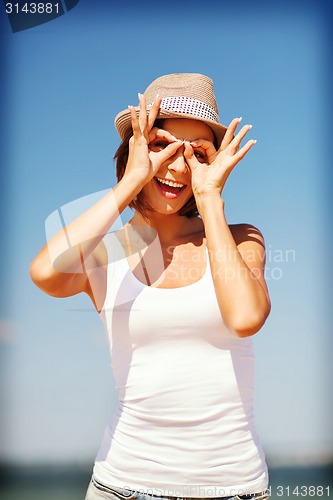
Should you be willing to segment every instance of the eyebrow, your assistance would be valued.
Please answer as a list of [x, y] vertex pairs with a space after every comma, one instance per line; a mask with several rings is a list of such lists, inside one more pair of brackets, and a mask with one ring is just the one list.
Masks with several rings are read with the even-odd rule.
[[[209, 140], [211, 139], [206, 139], [202, 137], [198, 137], [194, 139], [191, 140], [186, 138], [182, 139], [183, 138], [179, 138], [175, 136], [177, 140], [184, 141], [192, 142], [195, 141], [204, 140], [210, 142], [214, 145], [214, 141]], [[152, 142], [156, 140], [162, 140], [170, 142], [169, 139], [165, 138], [160, 138], [156, 137]], [[200, 147], [202, 148], [204, 146], [197, 146], [195, 147]], [[172, 132], [166, 131], [170, 133]]]

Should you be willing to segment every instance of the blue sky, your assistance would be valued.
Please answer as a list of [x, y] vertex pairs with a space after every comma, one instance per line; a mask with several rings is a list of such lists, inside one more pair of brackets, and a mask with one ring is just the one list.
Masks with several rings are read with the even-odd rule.
[[329, 308], [327, 270], [328, 178], [328, 73], [329, 49], [324, 10], [307, 3], [269, 5], [259, 2], [225, 7], [224, 2], [172, 3], [158, 10], [149, 3], [135, 7], [105, 7], [105, 2], [82, 0], [73, 10], [56, 20], [32, 29], [13, 34], [3, 11], [0, 18], [1, 33], [5, 43], [3, 50], [8, 61], [3, 107], [5, 115], [5, 166], [6, 234], [3, 255], [2, 319], [3, 333], [0, 338], [3, 392], [2, 419], [2, 459], [13, 462], [92, 461], [115, 403], [115, 396], [107, 346], [102, 325], [86, 296], [81, 295], [66, 299], [55, 299], [42, 294], [29, 279], [29, 264], [45, 241], [45, 220], [57, 208], [87, 195], [111, 188], [115, 183], [113, 156], [119, 141], [112, 122], [117, 112], [136, 102], [136, 97], [156, 76], [176, 72], [199, 72], [209, 75], [214, 81], [222, 122], [227, 124], [236, 115], [253, 124], [251, 135], [259, 143], [232, 173], [225, 189], [226, 212], [229, 223], [248, 222], [258, 226], [265, 237], [267, 249], [267, 281], [272, 301], [272, 312], [263, 329], [255, 337], [257, 361], [256, 388], [257, 427], [267, 455], [273, 461], [320, 460], [333, 449], [329, 415], [332, 408], [329, 386], [331, 371], [328, 354], [332, 344], [329, 335]]

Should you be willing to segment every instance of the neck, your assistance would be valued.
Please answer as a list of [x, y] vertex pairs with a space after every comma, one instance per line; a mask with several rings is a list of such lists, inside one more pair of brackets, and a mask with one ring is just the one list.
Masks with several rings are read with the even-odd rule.
[[154, 229], [158, 234], [159, 239], [161, 243], [169, 244], [186, 235], [193, 227], [193, 223], [198, 220], [196, 217], [190, 218], [176, 214], [171, 214], [167, 215], [154, 212], [155, 213], [149, 214], [148, 220], [143, 217], [137, 210], [130, 222], [131, 225], [136, 226], [145, 226]]

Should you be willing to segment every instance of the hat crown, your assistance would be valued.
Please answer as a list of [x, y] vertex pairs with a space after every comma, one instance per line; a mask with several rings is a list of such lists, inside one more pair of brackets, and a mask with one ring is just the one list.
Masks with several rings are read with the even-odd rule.
[[[157, 118], [162, 119], [177, 118], [181, 118], [198, 120], [206, 124], [213, 130], [216, 140], [216, 144], [219, 145], [224, 137], [227, 127], [220, 123], [219, 112], [215, 97], [213, 81], [206, 75], [195, 73], [176, 73], [161, 76], [154, 80], [147, 88], [144, 93], [146, 100], [147, 114], [156, 100], [156, 93], [162, 98]], [[115, 120], [115, 125], [122, 140], [126, 139], [132, 131], [132, 120], [130, 110], [127, 108], [116, 115]], [[137, 116], [139, 116], [140, 106], [134, 106]]]
[[174, 73], [176, 74], [163, 75], [152, 82], [147, 88], [144, 93], [148, 105], [149, 104], [153, 103], [158, 93], [162, 99], [172, 97], [185, 97], [202, 102], [214, 110], [214, 111], [218, 116], [218, 109], [215, 97], [213, 81], [205, 75], [194, 73]]

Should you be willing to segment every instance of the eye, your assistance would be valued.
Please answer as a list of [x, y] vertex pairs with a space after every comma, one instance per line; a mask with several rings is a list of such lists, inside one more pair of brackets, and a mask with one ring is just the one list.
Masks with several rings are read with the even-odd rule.
[[194, 150], [194, 154], [196, 158], [197, 158], [199, 162], [206, 162], [207, 160], [206, 155], [200, 151], [198, 150]]
[[158, 141], [154, 141], [149, 144], [149, 148], [151, 151], [158, 152], [164, 150], [169, 144], [169, 142], [161, 140], [156, 140]]

